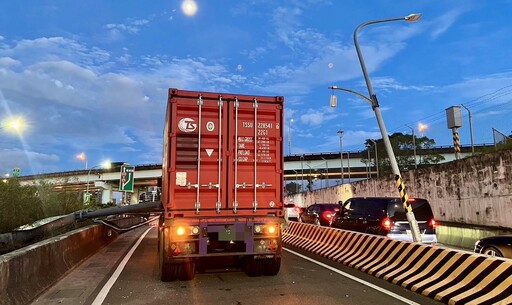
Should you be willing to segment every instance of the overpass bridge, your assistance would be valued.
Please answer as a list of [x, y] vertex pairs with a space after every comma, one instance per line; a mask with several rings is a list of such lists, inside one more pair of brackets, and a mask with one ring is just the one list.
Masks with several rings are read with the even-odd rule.
[[[366, 151], [356, 151], [332, 152], [289, 155], [284, 157], [284, 175], [285, 181], [294, 182], [302, 186], [302, 190], [307, 189], [303, 186], [312, 180], [312, 189], [317, 189], [339, 184], [377, 177], [377, 169], [375, 165], [375, 154], [372, 150], [369, 157]], [[18, 179], [22, 185], [32, 184], [38, 182], [50, 183], [57, 191], [74, 191], [91, 192], [101, 203], [110, 203], [116, 197], [114, 193], [118, 192], [121, 175], [120, 170], [122, 162], [112, 163], [112, 168], [94, 168], [70, 171], [20, 176]], [[149, 186], [158, 186], [162, 175], [162, 169], [161, 164], [135, 165], [134, 184], [134, 190], [127, 201], [131, 203], [137, 203], [140, 194], [146, 191]], [[439, 146], [430, 150], [446, 158], [442, 162], [452, 162], [455, 158], [452, 146]], [[471, 155], [471, 146], [461, 146], [461, 158]], [[492, 148], [491, 144], [475, 146], [475, 149]], [[417, 157], [418, 163], [423, 156], [419, 150]], [[370, 159], [369, 164], [362, 161]]]

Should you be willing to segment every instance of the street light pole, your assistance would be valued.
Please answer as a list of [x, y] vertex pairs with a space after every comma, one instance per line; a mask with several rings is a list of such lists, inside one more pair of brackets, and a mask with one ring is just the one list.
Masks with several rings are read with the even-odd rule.
[[368, 139], [374, 144], [375, 150], [375, 164], [377, 173], [377, 177], [378, 179], [380, 175], [379, 174], [379, 170], [378, 155], [377, 146], [377, 142], [371, 139]]
[[[336, 89], [353, 93], [359, 96], [371, 105], [376, 117], [382, 137], [390, 162], [392, 170], [395, 175], [395, 179], [396, 185], [400, 194], [400, 198], [404, 207], [411, 230], [413, 239], [416, 242], [421, 242], [421, 235], [418, 224], [412, 211], [412, 207], [408, 201], [408, 197], [405, 185], [402, 179], [400, 172], [389, 138], [382, 116], [377, 97], [373, 89], [364, 61], [359, 45], [357, 35], [362, 28], [368, 25], [379, 23], [397, 21], [404, 21], [413, 22], [418, 20], [421, 16], [421, 14], [412, 14], [407, 16], [398, 18], [385, 19], [370, 21], [363, 23], [356, 28], [354, 32], [354, 42], [356, 50], [360, 63], [365, 81], [368, 89], [369, 97], [363, 95], [352, 90], [336, 87], [328, 87], [331, 89]], [[331, 99], [331, 105], [333, 105], [332, 98]]]
[[303, 168], [304, 155], [301, 155], [300, 160], [301, 158], [301, 188], [303, 192], [304, 190], [304, 166]]
[[299, 193], [298, 188], [298, 172], [294, 170], [292, 171], [295, 172], [295, 193]]
[[405, 20], [411, 22], [417, 21], [421, 16], [421, 14], [412, 14], [405, 17], [386, 19], [377, 20], [365, 22], [358, 26], [354, 32], [354, 42], [368, 91], [376, 117], [390, 162], [392, 170], [395, 175], [395, 181], [399, 191], [404, 208], [407, 212], [407, 216], [411, 229], [413, 240], [416, 242], [421, 242], [421, 234], [416, 220], [412, 211], [412, 207], [408, 201], [405, 184], [403, 183], [401, 175], [389, 138], [382, 116], [377, 97], [373, 89], [364, 61], [358, 42], [358, 32], [364, 27], [368, 25], [379, 23]]
[[370, 149], [371, 145], [368, 143], [366, 143], [367, 153], [367, 161], [365, 162], [366, 164], [367, 173], [367, 177], [368, 179], [371, 178], [371, 174], [370, 161]]
[[415, 136], [415, 132], [414, 128], [413, 128], [408, 125], [405, 126], [409, 128], [410, 128], [412, 132], [413, 147], [414, 155], [414, 161], [415, 169], [417, 169], [417, 160], [416, 145]]
[[341, 178], [341, 183], [343, 186], [344, 182], [344, 172], [343, 161], [343, 157], [342, 140], [343, 130], [338, 130], [339, 139], [340, 147], [340, 160]]
[[289, 151], [289, 155], [291, 155], [291, 126], [293, 122], [293, 119], [290, 119], [288, 134], [288, 143]]
[[328, 162], [325, 158], [321, 157], [325, 162], [326, 166], [326, 179], [327, 177], [326, 183], [326, 187], [329, 187], [329, 171]]
[[470, 129], [471, 143], [472, 155], [474, 155], [474, 140], [473, 136], [472, 119], [472, 113], [470, 109], [463, 104], [460, 105], [465, 108], [468, 111], [469, 115], [469, 125]]

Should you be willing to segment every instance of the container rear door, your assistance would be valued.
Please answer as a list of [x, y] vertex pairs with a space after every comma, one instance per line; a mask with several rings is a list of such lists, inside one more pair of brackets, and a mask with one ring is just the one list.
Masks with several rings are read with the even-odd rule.
[[207, 216], [254, 215], [281, 214], [283, 183], [282, 110], [283, 97], [256, 97], [214, 93], [185, 91], [170, 88], [169, 108], [168, 112], [169, 132], [165, 141], [171, 144], [166, 146], [167, 165], [164, 191], [169, 190], [168, 195], [164, 194], [165, 204], [172, 212], [186, 216], [198, 215]]
[[273, 100], [253, 98], [255, 99], [241, 99], [229, 104], [230, 117], [229, 122], [230, 145], [228, 149], [231, 157], [228, 168], [230, 189], [228, 201], [230, 208], [239, 213], [246, 213], [250, 212], [262, 215], [269, 213], [282, 203], [282, 149], [282, 105]]
[[169, 187], [170, 193], [168, 205], [172, 210], [178, 210], [185, 214], [192, 212], [196, 214], [202, 211], [213, 211], [221, 209], [223, 199], [225, 195], [223, 156], [225, 151], [224, 134], [227, 126], [222, 126], [223, 122], [225, 105], [221, 98], [215, 99], [203, 98], [198, 94], [194, 95], [174, 96], [170, 99], [172, 122], [170, 128], [171, 132], [169, 136], [172, 144], [169, 148], [170, 152]]

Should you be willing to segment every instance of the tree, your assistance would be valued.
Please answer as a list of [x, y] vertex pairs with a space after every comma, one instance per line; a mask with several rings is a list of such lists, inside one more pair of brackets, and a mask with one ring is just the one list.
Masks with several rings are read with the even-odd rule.
[[285, 185], [285, 192], [287, 195], [291, 195], [296, 194], [302, 191], [302, 185], [299, 184], [295, 182], [290, 182]]
[[[405, 171], [415, 168], [414, 151], [414, 144], [412, 135], [399, 133], [393, 133], [389, 138], [400, 171]], [[375, 151], [374, 142], [376, 142], [378, 154], [378, 163], [379, 173], [384, 175], [392, 173], [391, 165], [389, 159], [384, 143], [382, 139], [376, 140], [367, 139], [365, 142], [367, 149], [363, 151], [364, 157], [360, 160], [364, 163], [368, 163], [375, 165]], [[434, 152], [435, 140], [434, 140], [424, 136], [422, 137], [415, 137], [417, 166], [419, 167], [432, 164], [437, 164], [445, 159], [443, 156]], [[368, 160], [368, 150], [370, 150], [370, 160]]]

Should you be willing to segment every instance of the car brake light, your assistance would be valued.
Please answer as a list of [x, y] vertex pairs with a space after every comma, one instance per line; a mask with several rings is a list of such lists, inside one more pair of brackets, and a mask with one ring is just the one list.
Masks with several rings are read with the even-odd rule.
[[334, 215], [330, 212], [324, 212], [323, 214], [323, 218], [327, 220], [331, 219], [333, 216]]
[[433, 217], [429, 222], [429, 226], [433, 227], [434, 228], [438, 227], [437, 226], [437, 223]]
[[392, 225], [392, 221], [388, 218], [385, 218], [382, 222], [382, 226], [383, 226], [385, 230], [391, 230]]

